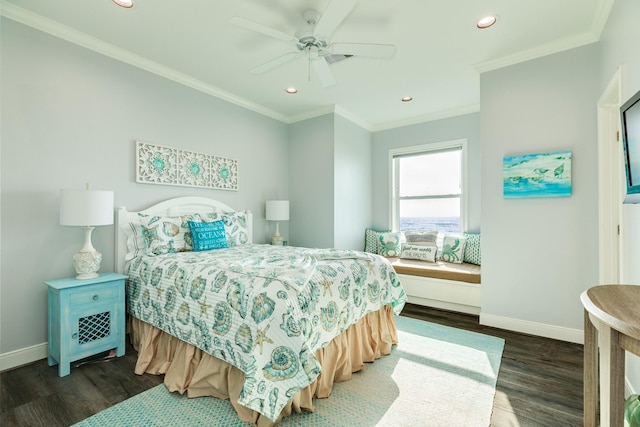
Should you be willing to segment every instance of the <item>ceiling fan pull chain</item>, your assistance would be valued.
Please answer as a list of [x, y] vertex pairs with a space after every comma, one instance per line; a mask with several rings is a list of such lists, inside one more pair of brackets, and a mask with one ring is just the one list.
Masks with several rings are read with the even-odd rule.
[[311, 80], [311, 55], [310, 50], [311, 52], [311, 47], [309, 46], [305, 49], [307, 49], [308, 63], [308, 82], [312, 81]]

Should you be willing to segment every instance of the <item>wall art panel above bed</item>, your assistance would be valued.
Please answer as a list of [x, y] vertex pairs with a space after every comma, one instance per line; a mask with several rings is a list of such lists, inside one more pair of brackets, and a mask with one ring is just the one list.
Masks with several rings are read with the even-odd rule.
[[230, 190], [238, 190], [238, 165], [236, 160], [214, 156], [208, 154], [198, 153], [136, 141], [136, 182], [155, 184], [201, 187]]

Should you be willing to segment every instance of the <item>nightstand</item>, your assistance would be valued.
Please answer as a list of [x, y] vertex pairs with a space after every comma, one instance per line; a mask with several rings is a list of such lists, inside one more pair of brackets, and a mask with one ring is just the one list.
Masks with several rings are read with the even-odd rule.
[[70, 278], [47, 281], [48, 289], [48, 366], [59, 365], [58, 372], [60, 377], [69, 375], [71, 362], [88, 357], [101, 352], [116, 349], [116, 356], [122, 356], [125, 352], [125, 280], [127, 276], [114, 273], [103, 273], [96, 278], [81, 280]]

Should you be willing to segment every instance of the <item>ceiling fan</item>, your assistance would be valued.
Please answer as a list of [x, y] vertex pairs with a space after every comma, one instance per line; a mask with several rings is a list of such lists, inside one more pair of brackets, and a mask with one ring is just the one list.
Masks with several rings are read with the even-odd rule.
[[357, 0], [332, 0], [322, 16], [316, 10], [307, 10], [302, 16], [307, 23], [292, 35], [280, 31], [241, 17], [231, 17], [231, 23], [240, 27], [280, 40], [294, 44], [297, 50], [278, 57], [252, 69], [251, 73], [260, 74], [306, 55], [309, 63], [309, 80], [311, 67], [323, 86], [328, 87], [334, 85], [336, 81], [329, 67], [329, 62], [335, 62], [336, 56], [348, 57], [355, 56], [382, 58], [391, 58], [395, 52], [395, 45], [386, 44], [348, 43], [332, 43], [328, 40], [341, 23], [357, 4]]

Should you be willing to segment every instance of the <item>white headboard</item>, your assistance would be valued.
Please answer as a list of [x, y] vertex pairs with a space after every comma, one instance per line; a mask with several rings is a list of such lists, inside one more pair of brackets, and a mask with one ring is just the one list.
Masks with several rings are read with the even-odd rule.
[[[135, 212], [129, 211], [124, 207], [117, 208], [116, 216], [115, 239], [115, 257], [116, 271], [121, 274], [124, 274], [125, 266], [125, 259], [127, 252], [127, 235], [125, 232], [130, 222], [139, 220], [138, 213], [150, 215], [175, 216], [192, 213], [220, 212], [224, 211], [231, 212], [236, 210], [222, 202], [204, 197], [181, 197], [171, 199], [158, 203], [143, 210]], [[247, 218], [248, 243], [252, 243], [252, 213], [246, 210]]]

